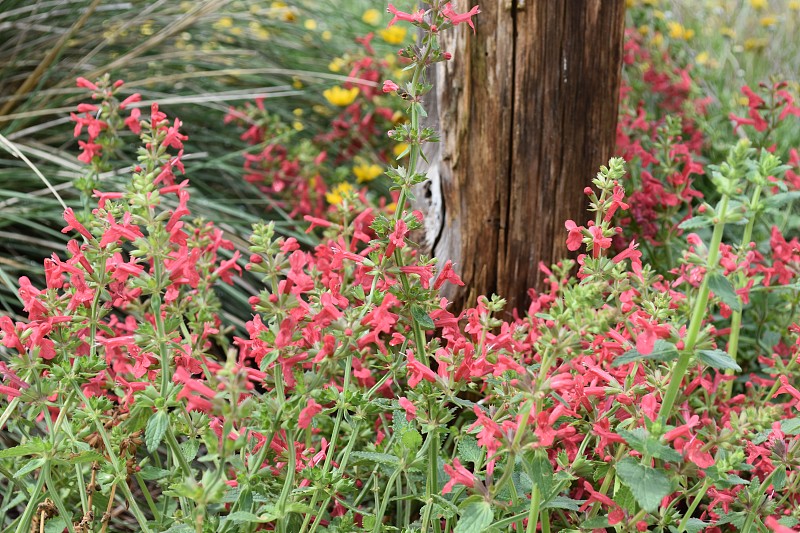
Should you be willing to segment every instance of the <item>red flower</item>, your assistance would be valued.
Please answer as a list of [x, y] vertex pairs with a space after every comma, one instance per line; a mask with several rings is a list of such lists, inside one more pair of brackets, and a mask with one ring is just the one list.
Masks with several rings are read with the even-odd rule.
[[565, 223], [565, 227], [569, 232], [569, 234], [566, 242], [568, 250], [573, 251], [577, 251], [581, 247], [583, 238], [583, 230], [586, 229], [582, 226], [577, 226], [575, 222], [571, 220], [567, 220]]
[[416, 414], [417, 412], [416, 408], [412, 402], [405, 397], [400, 397], [398, 401], [401, 407], [405, 410], [406, 414], [407, 421], [410, 421], [416, 418]]
[[399, 20], [414, 23], [422, 23], [425, 11], [421, 9], [415, 13], [412, 14], [399, 11], [390, 3], [387, 10], [390, 13], [394, 15], [394, 16], [387, 26], [391, 26]]
[[90, 240], [92, 239], [92, 235], [77, 219], [72, 208], [68, 208], [63, 212], [63, 217], [68, 225], [60, 231], [63, 233], [66, 233], [71, 230], [77, 231], [87, 239]]
[[385, 80], [382, 89], [384, 93], [394, 92], [395, 91], [399, 88], [397, 84], [390, 80]]
[[471, 29], [472, 27], [474, 34], [476, 30], [471, 17], [476, 15], [481, 12], [479, 6], [475, 6], [469, 11], [462, 14], [456, 13], [453, 9], [451, 3], [448, 2], [444, 7], [442, 14], [455, 26], [464, 22], [467, 22]]
[[464, 286], [464, 283], [458, 275], [453, 269], [453, 264], [451, 260], [447, 260], [441, 270], [438, 277], [434, 283], [433, 288], [437, 290], [443, 285], [445, 281], [449, 281], [449, 282], [459, 286]]
[[310, 424], [314, 416], [322, 410], [322, 406], [320, 405], [312, 399], [308, 399], [306, 407], [301, 410], [298, 420], [298, 427], [302, 429], [306, 429]]
[[443, 467], [446, 473], [450, 476], [450, 480], [446, 483], [442, 489], [442, 494], [446, 494], [450, 493], [455, 485], [458, 484], [471, 488], [475, 487], [476, 479], [474, 474], [465, 468], [460, 462], [458, 458], [453, 459], [453, 466], [445, 464]]

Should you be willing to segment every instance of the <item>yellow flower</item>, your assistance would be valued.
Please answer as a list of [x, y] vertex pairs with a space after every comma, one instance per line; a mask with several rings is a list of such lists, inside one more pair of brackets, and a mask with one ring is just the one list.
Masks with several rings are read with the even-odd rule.
[[379, 34], [384, 41], [390, 44], [401, 44], [404, 40], [406, 36], [407, 30], [404, 28], [396, 25], [379, 31]]
[[651, 41], [654, 46], [659, 47], [663, 42], [663, 35], [661, 32], [657, 32], [652, 38]]
[[653, 14], [656, 19], [663, 20], [665, 19], [665, 14], [663, 11], [659, 10], [655, 10], [654, 9]]
[[697, 54], [696, 59], [697, 64], [701, 65], [705, 65], [708, 63], [710, 56], [708, 52], [704, 51]]
[[626, 0], [626, 6], [627, 8], [631, 8], [634, 7], [634, 0]]
[[358, 183], [370, 182], [383, 173], [383, 168], [376, 164], [368, 164], [364, 163], [353, 167], [353, 172], [357, 179]]
[[334, 58], [334, 60], [329, 63], [328, 67], [330, 71], [335, 72], [340, 72], [346, 64], [343, 58]]
[[788, 4], [788, 9], [796, 11], [800, 11], [800, 0], [791, 0]]
[[675, 21], [669, 21], [667, 24], [669, 32], [669, 37], [673, 39], [690, 40], [694, 35], [694, 30], [685, 28], [683, 25]]
[[346, 182], [342, 182], [334, 187], [331, 191], [325, 194], [327, 202], [332, 205], [340, 204], [344, 199], [352, 193], [353, 188], [350, 184]]
[[719, 33], [724, 36], [728, 37], [732, 39], [736, 37], [736, 33], [734, 29], [730, 27], [724, 27], [720, 28]]
[[408, 151], [409, 145], [406, 143], [399, 143], [393, 147], [393, 154], [394, 154], [396, 158], [399, 158], [407, 149]]
[[292, 124], [293, 128], [297, 131], [301, 131], [304, 129], [304, 125], [299, 121], [294, 121]]
[[222, 29], [227, 29], [232, 27], [234, 23], [232, 18], [229, 16], [224, 16], [217, 21], [213, 25], [214, 28], [219, 30]]
[[292, 84], [293, 88], [298, 89], [299, 89], [303, 88], [303, 84], [299, 77], [295, 76], [294, 75]]
[[293, 114], [297, 117], [299, 117], [303, 116], [304, 112], [305, 111], [301, 108], [296, 108], [293, 110]]
[[768, 42], [768, 38], [748, 38], [744, 43], [744, 48], [749, 51], [762, 49], [767, 47]]
[[737, 99], [738, 104], [743, 106], [747, 106], [749, 103], [749, 99], [745, 96], [739, 96]]
[[152, 21], [145, 21], [140, 28], [140, 33], [145, 36], [149, 36], [154, 34], [153, 22]]
[[358, 88], [354, 87], [350, 89], [345, 89], [339, 86], [335, 86], [324, 91], [323, 95], [329, 103], [342, 107], [350, 105], [355, 99], [359, 92]]
[[647, 35], [650, 31], [650, 27], [646, 25], [641, 25], [643, 26], [638, 27], [638, 31], [640, 35]]
[[768, 0], [749, 0], [749, 3], [751, 7], [757, 10], [761, 10], [767, 8], [768, 6]]
[[381, 16], [380, 12], [376, 9], [369, 9], [364, 12], [362, 17], [362, 21], [370, 25], [376, 26], [380, 22]]
[[324, 41], [330, 41], [332, 38], [332, 33], [328, 30], [326, 30], [322, 32], [321, 36]]
[[317, 23], [315, 20], [311, 19], [307, 19], [306, 21], [305, 19], [304, 26], [306, 30], [312, 31], [316, 29], [317, 29]]
[[777, 22], [777, 17], [773, 16], [765, 16], [760, 19], [760, 25], [764, 27], [769, 27], [775, 25]]

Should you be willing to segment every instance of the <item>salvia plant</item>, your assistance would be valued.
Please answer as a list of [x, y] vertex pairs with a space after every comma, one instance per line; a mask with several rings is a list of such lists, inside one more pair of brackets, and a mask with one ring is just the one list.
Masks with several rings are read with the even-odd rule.
[[[582, 224], [566, 221], [566, 247], [580, 255], [542, 269], [548, 278], [544, 291], [533, 290], [525, 315], [506, 322], [502, 297], [480, 297], [476, 306], [455, 313], [438, 291], [444, 283], [463, 284], [450, 261], [442, 265], [418, 252], [408, 236], [422, 225], [422, 215], [410, 209], [427, 143], [437, 142], [437, 132], [423, 125], [427, 67], [453, 58], [439, 47], [439, 34], [472, 21], [479, 8], [462, 13], [436, 0], [428, 8], [406, 13], [389, 4], [392, 22], [415, 25], [421, 36], [399, 54], [408, 60], [409, 82], [384, 81], [383, 91], [405, 110], [407, 121], [396, 121], [388, 137], [408, 147], [385, 172], [397, 197], [394, 207], [378, 207], [356, 190], [344, 190], [326, 211], [313, 210], [304, 218], [323, 238], [313, 250], [277, 233], [273, 224], [255, 224], [246, 269], [262, 280], [244, 336], [232, 336], [214, 287], [234, 281], [244, 261], [214, 222], [192, 217], [183, 157], [182, 124], [153, 105], [147, 115], [116, 96], [122, 82], [78, 80], [93, 96], [73, 117], [87, 169], [85, 210], [64, 212], [65, 231], [74, 237], [64, 253], [45, 259], [46, 287], [39, 288], [21, 277], [19, 295], [29, 319], [0, 318], [2, 337], [0, 425], [2, 430], [0, 523], [7, 531], [332, 532], [603, 532], [791, 531], [800, 521], [800, 392], [797, 387], [800, 352], [796, 280], [800, 267], [800, 241], [786, 238], [785, 206], [797, 196], [793, 173], [761, 138], [750, 141], [747, 130], [716, 164], [701, 165], [692, 154], [691, 124], [660, 116], [622, 122], [622, 128], [653, 133], [644, 144], [634, 137], [624, 146], [634, 180], [620, 157], [612, 159], [586, 189], [592, 217]], [[124, 191], [102, 191], [96, 177], [129, 130], [142, 144]], [[753, 91], [749, 114], [737, 126], [763, 132], [756, 116], [790, 120], [793, 100], [771, 108]], [[635, 203], [645, 189], [665, 196], [647, 205], [655, 218], [676, 223], [648, 231]], [[656, 268], [659, 239], [669, 240], [669, 269]], [[690, 176], [708, 176], [707, 190], [692, 192]], [[619, 221], [643, 234], [623, 233]]]

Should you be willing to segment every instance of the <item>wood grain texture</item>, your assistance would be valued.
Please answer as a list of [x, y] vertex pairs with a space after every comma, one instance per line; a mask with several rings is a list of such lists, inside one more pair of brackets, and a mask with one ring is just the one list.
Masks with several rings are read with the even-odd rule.
[[[447, 295], [457, 310], [473, 303], [479, 294], [499, 294], [509, 300], [508, 310], [528, 306], [527, 288], [540, 286], [539, 261], [549, 264], [567, 255], [563, 223], [567, 219], [584, 220], [586, 203], [582, 190], [612, 154], [615, 136], [624, 26], [625, 0], [503, 0], [480, 2], [482, 12], [476, 19], [476, 35], [465, 24], [443, 37], [443, 49], [453, 51], [454, 59], [431, 70], [435, 88], [429, 103], [429, 119], [442, 133], [442, 142], [431, 155], [430, 182], [421, 190], [419, 206], [431, 220], [422, 244], [442, 262], [451, 258], [466, 284], [466, 290], [449, 287]], [[459, 2], [459, 12], [471, 7]]]

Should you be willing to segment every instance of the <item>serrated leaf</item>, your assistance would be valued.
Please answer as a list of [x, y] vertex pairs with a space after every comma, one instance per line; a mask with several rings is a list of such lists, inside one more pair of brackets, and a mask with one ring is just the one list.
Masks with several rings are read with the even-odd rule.
[[577, 512], [582, 504], [586, 502], [586, 500], [577, 500], [562, 496], [556, 496], [541, 506], [542, 509], [564, 509]]
[[427, 330], [435, 329], [435, 325], [433, 321], [421, 306], [411, 305], [411, 313], [415, 321], [422, 327]]
[[36, 439], [29, 442], [16, 446], [2, 450], [0, 450], [0, 459], [5, 458], [18, 457], [32, 455], [45, 451], [47, 447], [44, 441]]
[[167, 529], [162, 533], [194, 533], [196, 529], [192, 527], [185, 524], [176, 524]]
[[474, 499], [470, 498], [463, 502], [467, 505], [462, 505], [458, 522], [453, 533], [483, 533], [492, 523], [494, 516], [492, 505], [482, 499]]
[[779, 207], [783, 206], [788, 203], [800, 198], [800, 191], [790, 191], [792, 192], [787, 192], [776, 194], [772, 196], [765, 199], [768, 206], [773, 207]]
[[618, 483], [615, 491], [613, 500], [623, 509], [633, 516], [636, 512], [636, 501], [630, 489], [624, 483]]
[[772, 480], [772, 484], [775, 490], [779, 491], [783, 489], [785, 485], [787, 478], [786, 471], [784, 467], [777, 467], [773, 476]]
[[618, 478], [630, 489], [639, 505], [647, 512], [655, 512], [658, 508], [662, 499], [671, 493], [671, 484], [668, 478], [662, 471], [639, 463], [630, 457], [626, 457], [617, 464], [615, 468]]
[[20, 478], [37, 469], [44, 465], [46, 461], [43, 457], [28, 460], [24, 466], [14, 473], [14, 478]]
[[237, 524], [246, 523], [265, 523], [273, 521], [278, 517], [267, 513], [263, 516], [259, 516], [249, 512], [241, 511], [237, 511], [230, 514], [226, 517], [226, 520]]
[[681, 462], [682, 456], [672, 448], [663, 444], [657, 439], [649, 434], [645, 428], [636, 428], [630, 431], [622, 430], [616, 432], [625, 439], [629, 446], [635, 450], [659, 459], [672, 462]]
[[708, 276], [708, 287], [719, 299], [734, 311], [741, 311], [742, 307], [738, 296], [735, 291], [733, 286], [729, 280], [724, 276], [718, 273], [713, 273]]
[[688, 219], [679, 224], [678, 228], [685, 230], [693, 230], [712, 225], [711, 224], [711, 220], [704, 216], [697, 216]]
[[200, 444], [199, 440], [195, 438], [190, 438], [179, 445], [181, 453], [187, 462], [192, 462], [196, 457], [199, 450]]
[[796, 435], [800, 434], [800, 418], [795, 418], [791, 419], [786, 419], [781, 421], [781, 430], [787, 435]]
[[148, 481], [152, 481], [162, 479], [169, 476], [172, 472], [172, 471], [165, 469], [158, 468], [150, 465], [144, 466], [140, 472], [140, 473], [143, 480]]
[[655, 340], [653, 351], [650, 354], [644, 355], [634, 348], [617, 357], [613, 362], [611, 367], [616, 367], [621, 365], [639, 360], [668, 361], [677, 358], [679, 354], [674, 344], [662, 339]]
[[384, 453], [355, 451], [351, 453], [351, 457], [353, 457], [356, 462], [363, 462], [363, 461], [390, 466], [397, 466], [400, 462], [399, 458], [393, 455]]
[[[690, 518], [685, 525], [685, 527], [680, 533], [698, 533], [707, 527], [709, 527], [711, 524], [696, 518]], [[674, 526], [669, 526], [670, 531], [673, 533], [678, 533], [678, 528]]]
[[457, 451], [458, 449], [458, 457], [462, 463], [470, 462], [475, 464], [481, 461], [482, 453], [476, 439], [470, 435], [466, 435], [458, 441]]
[[717, 369], [730, 369], [738, 371], [742, 370], [740, 366], [734, 361], [728, 353], [722, 350], [716, 349], [714, 350], [700, 350], [697, 355], [697, 359], [708, 366]]
[[61, 533], [68, 527], [63, 517], [54, 517], [54, 518], [47, 520], [45, 524], [44, 531], [46, 533]]
[[537, 453], [531, 462], [531, 477], [532, 481], [539, 489], [542, 499], [546, 499], [550, 494], [553, 487], [553, 467], [546, 455]]
[[608, 518], [604, 516], [598, 516], [588, 519], [581, 524], [581, 528], [589, 529], [593, 529], [608, 528], [609, 524]]
[[145, 431], [145, 441], [146, 447], [149, 453], [154, 453], [157, 449], [166, 433], [169, 421], [168, 415], [166, 411], [158, 411], [155, 415], [151, 416], [147, 423]]

